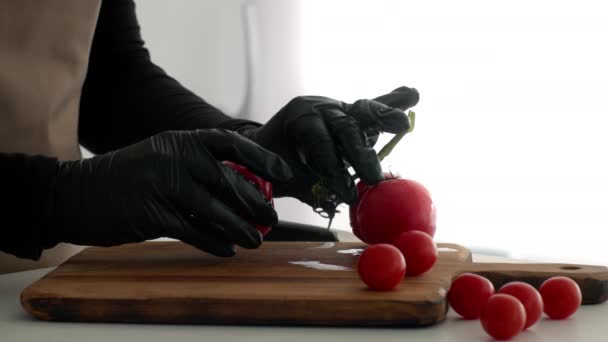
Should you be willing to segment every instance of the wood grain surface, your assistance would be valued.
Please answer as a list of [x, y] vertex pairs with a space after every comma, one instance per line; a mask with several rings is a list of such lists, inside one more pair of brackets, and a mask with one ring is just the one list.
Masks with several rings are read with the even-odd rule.
[[88, 248], [22, 291], [21, 302], [26, 311], [38, 319], [58, 321], [224, 324], [365, 326], [426, 326], [444, 321], [448, 308], [446, 294], [452, 279], [457, 274], [469, 271], [482, 273], [498, 283], [510, 280], [532, 280], [536, 282], [558, 274], [574, 275], [582, 287], [587, 303], [605, 301], [608, 271], [601, 267], [587, 269], [566, 270], [554, 265], [472, 264], [470, 250], [454, 244], [438, 244], [440, 252], [439, 259], [433, 269], [420, 277], [404, 279], [396, 290], [385, 292], [372, 292], [359, 280], [356, 270], [358, 255], [366, 244], [353, 242], [265, 242], [260, 248], [253, 250], [240, 249], [234, 258], [217, 258], [182, 243], [171, 242], [151, 242], [107, 248]]

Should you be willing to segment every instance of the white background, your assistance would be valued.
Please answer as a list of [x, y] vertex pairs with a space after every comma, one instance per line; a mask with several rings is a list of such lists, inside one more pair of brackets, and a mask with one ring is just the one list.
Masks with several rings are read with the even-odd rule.
[[[424, 183], [432, 193], [438, 209], [437, 240], [453, 242], [516, 257], [556, 261], [608, 264], [608, 254], [604, 249], [608, 227], [608, 167], [604, 161], [608, 144], [606, 129], [608, 78], [607, 10], [602, 1], [391, 1], [385, 0], [363, 1], [344, 0], [306, 1], [152, 1], [137, 1], [143, 34], [155, 61], [188, 87], [229, 113], [238, 114], [246, 94], [243, 4], [253, 4], [254, 66], [254, 99], [246, 115], [263, 122], [293, 96], [313, 93], [348, 101], [374, 97], [404, 84], [420, 90], [416, 128], [385, 161], [384, 167]], [[280, 218], [323, 225], [327, 224], [308, 208], [292, 200], [278, 200]], [[349, 229], [347, 215], [341, 214], [334, 223], [335, 229]], [[391, 136], [385, 136], [377, 146], [382, 146]]]

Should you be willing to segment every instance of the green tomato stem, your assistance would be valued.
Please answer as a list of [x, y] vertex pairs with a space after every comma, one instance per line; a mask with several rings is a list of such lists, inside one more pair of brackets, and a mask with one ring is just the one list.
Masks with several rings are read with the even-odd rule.
[[412, 132], [414, 128], [415, 124], [415, 112], [411, 111], [407, 114], [410, 119], [410, 128], [406, 131], [402, 133], [397, 134], [379, 151], [378, 156], [379, 161], [381, 161], [389, 155], [399, 142], [406, 134]]

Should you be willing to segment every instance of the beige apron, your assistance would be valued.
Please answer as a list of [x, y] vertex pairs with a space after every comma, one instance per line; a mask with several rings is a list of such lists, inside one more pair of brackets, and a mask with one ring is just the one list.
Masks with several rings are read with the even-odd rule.
[[[81, 158], [77, 135], [79, 102], [88, 64], [89, 53], [100, 6], [101, 0], [1, 0], [0, 5], [0, 152], [16, 152], [47, 155], [72, 160]], [[40, 261], [25, 260], [0, 252], [0, 273], [56, 265], [83, 248], [67, 244], [60, 244], [55, 248], [45, 251]]]

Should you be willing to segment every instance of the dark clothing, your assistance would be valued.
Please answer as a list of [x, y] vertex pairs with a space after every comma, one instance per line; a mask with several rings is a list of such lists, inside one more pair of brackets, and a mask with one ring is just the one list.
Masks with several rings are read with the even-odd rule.
[[[103, 0], [90, 52], [88, 70], [82, 92], [79, 116], [78, 136], [80, 144], [95, 154], [99, 154], [125, 147], [162, 131], [188, 129], [221, 127], [230, 129], [237, 127], [245, 121], [231, 118], [183, 86], [152, 62], [141, 35], [133, 0]], [[45, 226], [44, 204], [52, 194], [53, 175], [56, 171], [55, 157], [0, 153], [1, 176], [0, 181], [2, 204], [0, 208], [3, 218], [3, 235], [0, 241], [0, 250], [25, 258], [38, 259], [46, 245], [48, 227]]]

